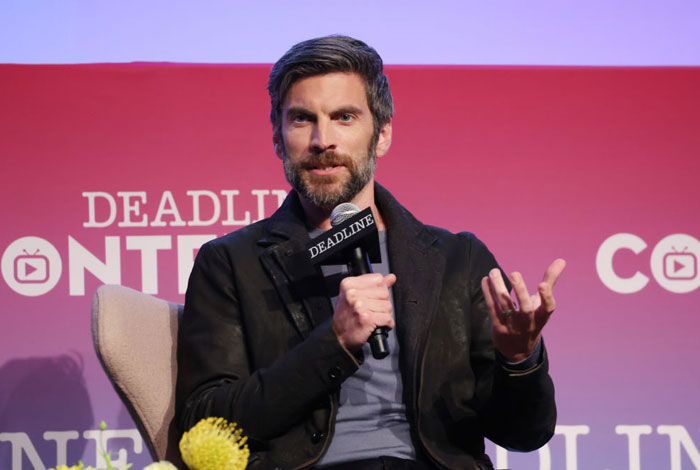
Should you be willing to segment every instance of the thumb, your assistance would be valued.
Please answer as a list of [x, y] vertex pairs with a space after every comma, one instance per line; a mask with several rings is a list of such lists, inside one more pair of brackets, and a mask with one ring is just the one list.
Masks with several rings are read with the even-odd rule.
[[387, 288], [390, 288], [395, 284], [397, 279], [396, 275], [392, 273], [393, 274], [389, 274], [384, 277], [384, 281]]

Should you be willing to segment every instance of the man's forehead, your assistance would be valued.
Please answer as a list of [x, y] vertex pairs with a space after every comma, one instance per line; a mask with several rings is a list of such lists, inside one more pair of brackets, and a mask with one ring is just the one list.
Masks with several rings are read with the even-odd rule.
[[325, 74], [314, 75], [301, 78], [291, 85], [284, 99], [283, 110], [293, 107], [301, 107], [331, 105], [343, 103], [368, 108], [365, 80], [358, 74], [353, 72], [334, 72]]

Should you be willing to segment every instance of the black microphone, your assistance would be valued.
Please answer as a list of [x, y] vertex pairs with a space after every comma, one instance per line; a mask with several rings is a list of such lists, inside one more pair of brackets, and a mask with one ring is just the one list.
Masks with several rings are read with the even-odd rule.
[[[356, 276], [373, 273], [368, 252], [363, 244], [358, 244], [349, 249], [348, 269], [351, 275]], [[368, 340], [371, 348], [372, 354], [375, 359], [382, 359], [388, 356], [390, 352], [388, 344], [388, 331], [386, 327], [377, 327], [371, 334]], [[360, 212], [360, 209], [355, 205], [351, 203], [342, 203], [334, 208], [330, 217], [330, 222], [332, 227], [337, 227]]]

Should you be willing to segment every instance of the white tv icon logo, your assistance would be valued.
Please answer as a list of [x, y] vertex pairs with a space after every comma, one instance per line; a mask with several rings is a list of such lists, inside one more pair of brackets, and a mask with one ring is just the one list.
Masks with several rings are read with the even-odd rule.
[[20, 283], [45, 283], [49, 278], [49, 261], [47, 257], [42, 254], [37, 250], [32, 254], [27, 253], [24, 249], [23, 253], [15, 258], [14, 267], [14, 276], [16, 281]]
[[10, 288], [19, 294], [26, 296], [37, 296], [45, 294], [55, 287], [60, 278], [62, 267], [60, 255], [54, 246], [46, 240], [38, 237], [29, 236], [17, 239], [7, 247], [0, 262], [0, 267], [3, 277]]
[[675, 251], [665, 254], [663, 260], [664, 271], [664, 276], [669, 279], [694, 279], [697, 274], [697, 258], [693, 253], [685, 252], [686, 248], [680, 252]]

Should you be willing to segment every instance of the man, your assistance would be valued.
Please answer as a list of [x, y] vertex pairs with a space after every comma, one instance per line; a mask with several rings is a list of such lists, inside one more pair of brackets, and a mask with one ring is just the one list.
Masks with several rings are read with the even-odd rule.
[[[552, 263], [535, 295], [530, 296], [519, 273], [510, 276], [517, 303], [509, 296], [509, 285], [486, 247], [468, 232], [456, 235], [420, 223], [373, 179], [377, 158], [384, 156], [391, 145], [393, 104], [380, 56], [363, 42], [348, 37], [332, 36], [301, 42], [288, 51], [272, 68], [269, 84], [274, 147], [293, 190], [274, 216], [204, 245], [198, 254], [188, 288], [179, 339], [177, 421], [182, 432], [206, 416], [220, 416], [239, 423], [250, 440], [250, 469], [326, 468], [331, 469], [460, 469], [493, 468], [484, 452], [484, 436], [512, 450], [532, 450], [546, 443], [553, 433], [556, 416], [553, 388], [540, 332], [555, 306], [552, 289], [565, 264], [562, 259]], [[310, 238], [328, 228], [331, 209], [344, 201], [371, 208], [380, 231], [382, 260], [370, 275], [350, 276], [329, 268], [312, 267], [304, 249]], [[390, 357], [377, 361], [368, 353], [366, 342], [374, 328], [389, 327]]]

